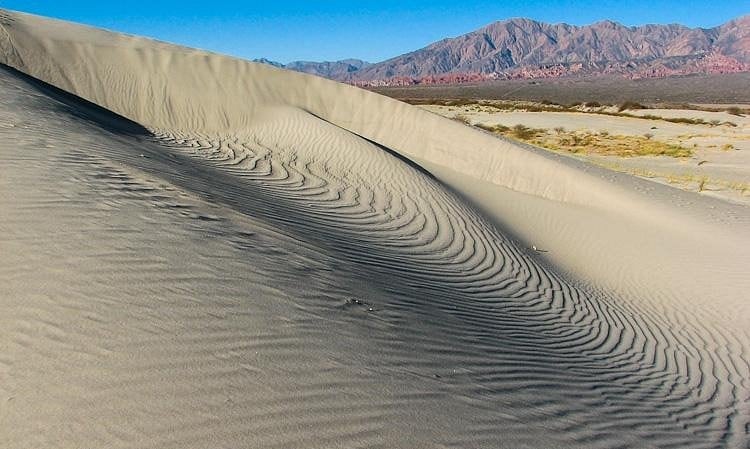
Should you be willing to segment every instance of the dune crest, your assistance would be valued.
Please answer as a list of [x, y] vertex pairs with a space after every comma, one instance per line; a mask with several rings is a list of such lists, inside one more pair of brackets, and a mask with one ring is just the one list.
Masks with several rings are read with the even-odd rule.
[[[722, 285], [703, 285], [696, 262], [675, 263], [696, 248], [682, 239], [696, 230], [714, 230], [705, 216], [649, 200], [603, 174], [493, 137], [385, 97], [322, 79], [209, 53], [27, 15], [0, 13], [0, 62], [35, 79], [2, 69], [4, 141], [0, 153], [7, 194], [0, 203], [0, 227], [7, 230], [8, 259], [1, 263], [5, 337], [0, 341], [8, 350], [0, 361], [0, 400], [9, 403], [8, 428], [0, 431], [11, 447], [51, 446], [49, 435], [32, 429], [63, 421], [62, 441], [70, 445], [137, 447], [263, 446], [348, 447], [364, 446], [561, 447], [741, 447], [748, 442], [748, 339], [742, 292], [744, 271], [726, 262], [709, 274]], [[714, 261], [728, 254], [742, 261], [742, 211], [726, 209], [740, 216], [704, 255]], [[663, 245], [643, 252], [651, 262], [633, 261], [633, 242]], [[548, 257], [527, 243], [535, 234], [552, 252]], [[594, 225], [575, 224], [594, 211]], [[599, 224], [617, 232], [612, 243]], [[679, 222], [676, 238], [663, 232]]]
[[[406, 156], [431, 161], [477, 178], [532, 194], [561, 200], [590, 201], [591, 191], [583, 192], [565, 168], [489, 136], [380, 95], [325, 79], [197, 50], [162, 43], [142, 38], [111, 33], [73, 24], [17, 14], [13, 23], [5, 25], [7, 38], [2, 43], [3, 63], [151, 128], [192, 131], [213, 134], [241, 132], [263, 118], [266, 110], [280, 104], [301, 109], [363, 137], [400, 152]], [[532, 173], [525, 169], [530, 164], [536, 167]]]

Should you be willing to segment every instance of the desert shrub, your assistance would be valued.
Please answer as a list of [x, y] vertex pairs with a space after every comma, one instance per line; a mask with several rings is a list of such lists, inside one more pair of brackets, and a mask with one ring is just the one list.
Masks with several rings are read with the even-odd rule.
[[710, 123], [702, 119], [698, 118], [676, 117], [663, 117], [650, 114], [646, 114], [641, 116], [639, 118], [654, 120], [658, 120], [665, 121], [673, 123], [685, 124], [700, 125], [706, 125]]
[[456, 100], [451, 100], [445, 101], [444, 105], [449, 106], [464, 106], [471, 105], [475, 104], [475, 101], [467, 99], [454, 99]]
[[523, 140], [531, 139], [536, 135], [536, 131], [521, 124], [516, 124], [512, 129], [512, 135], [517, 138]]
[[428, 98], [404, 98], [400, 100], [413, 105], [430, 105], [445, 106], [449, 107], [454, 106], [460, 106], [475, 105], [477, 101], [465, 99], [450, 99]]
[[742, 116], [743, 111], [739, 107], [733, 106], [726, 109], [726, 112], [732, 115], [741, 116]]
[[647, 107], [639, 103], [632, 101], [625, 101], [618, 106], [618, 111], [621, 112], [626, 110], [647, 109]]
[[458, 114], [453, 117], [453, 120], [460, 122], [467, 125], [471, 125], [470, 119], [464, 115], [462, 114]]
[[565, 132], [565, 128], [563, 127], [556, 127], [552, 129], [554, 130], [554, 132], [559, 135]]
[[651, 133], [646, 133], [642, 136], [648, 140], [650, 140], [654, 135]]
[[689, 119], [691, 118], [669, 118], [664, 120], [674, 123], [685, 123], [689, 124], [704, 125], [708, 123], [704, 120], [699, 118]]
[[478, 123], [473, 126], [491, 132], [500, 134], [508, 132], [510, 128], [506, 126], [499, 124], [493, 125]]

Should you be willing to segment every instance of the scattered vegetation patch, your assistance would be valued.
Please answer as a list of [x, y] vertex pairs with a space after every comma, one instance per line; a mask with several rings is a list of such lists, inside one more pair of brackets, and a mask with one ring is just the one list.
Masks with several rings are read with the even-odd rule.
[[[604, 108], [608, 105], [597, 101], [575, 102], [565, 104], [546, 99], [539, 102], [515, 100], [514, 101], [500, 100], [485, 100], [466, 98], [419, 98], [399, 97], [400, 100], [415, 105], [430, 105], [457, 106], [474, 104], [493, 103], [497, 104], [502, 103], [512, 105], [536, 104], [543, 107], [559, 110], [561, 109], [578, 110], [582, 107], [591, 109]], [[691, 110], [709, 112], [724, 112], [738, 116], [744, 116], [750, 114], [750, 108], [739, 106], [720, 106], [700, 105], [685, 103], [661, 103], [657, 105], [646, 105], [633, 101], [626, 101], [616, 106], [617, 112], [623, 112], [627, 110], [646, 109], [654, 108], [663, 109], [674, 109]]]
[[511, 128], [511, 135], [517, 139], [527, 141], [537, 137], [542, 133], [546, 133], [546, 130], [540, 129], [536, 129], [527, 127], [521, 124], [517, 124]]
[[479, 123], [479, 124], [474, 125], [478, 128], [494, 133], [500, 134], [504, 134], [511, 130], [510, 129], [510, 128], [506, 126], [498, 124], [496, 125], [491, 125]]
[[626, 110], [630, 110], [647, 109], [647, 107], [639, 103], [632, 101], [625, 101], [618, 106], [618, 112], [622, 112]]
[[661, 179], [665, 180], [670, 184], [675, 184], [683, 188], [700, 192], [711, 189], [714, 190], [731, 190], [736, 191], [743, 196], [750, 196], [750, 183], [718, 179], [711, 178], [703, 174], [691, 173], [676, 173], [658, 172], [643, 168], [639, 168], [625, 167], [620, 164], [591, 160], [590, 162], [608, 169], [650, 179]]
[[741, 116], [742, 116], [744, 111], [740, 108], [735, 106], [733, 106], [726, 109], [726, 112], [732, 115]]
[[589, 132], [572, 132], [559, 135], [546, 135], [532, 143], [550, 149], [575, 153], [582, 153], [608, 155], [624, 157], [647, 156], [663, 156], [683, 158], [692, 156], [693, 150], [681, 146], [654, 140], [647, 136], [625, 136], [621, 135], [597, 134]]
[[456, 114], [452, 119], [459, 122], [463, 123], [463, 124], [471, 126], [471, 122], [469, 118], [466, 116], [462, 114]]
[[[646, 114], [640, 116], [632, 116], [634, 117], [638, 117], [643, 119], [654, 120], [660, 120], [669, 122], [673, 123], [677, 123], [697, 125], [710, 125], [711, 123], [707, 122], [702, 119], [698, 118], [672, 117], [663, 117], [650, 114]], [[633, 115], [628, 114], [627, 116], [631, 116]], [[719, 124], [717, 120], [717, 125]]]
[[476, 127], [501, 135], [551, 150], [572, 153], [609, 155], [623, 157], [646, 156], [664, 156], [682, 158], [692, 156], [694, 150], [677, 145], [653, 140], [652, 135], [636, 136], [610, 135], [607, 131], [598, 133], [578, 131], [566, 131], [563, 127], [558, 127], [551, 130], [536, 128], [531, 128], [520, 124], [514, 126], [477, 124]]
[[[557, 104], [550, 101], [544, 101], [540, 103], [529, 102], [459, 99], [447, 99], [420, 98], [416, 99], [403, 99], [407, 103], [415, 105], [428, 105], [441, 106], [450, 108], [459, 107], [468, 112], [496, 112], [500, 111], [521, 112], [574, 112], [596, 114], [611, 116], [632, 118], [646, 120], [656, 120], [679, 124], [696, 125], [702, 125], [714, 127], [721, 126], [737, 127], [736, 123], [728, 121], [713, 120], [707, 121], [701, 118], [677, 117], [665, 117], [652, 114], [636, 114], [625, 111], [640, 109], [648, 109], [648, 107], [636, 102], [628, 101], [619, 105], [617, 112], [609, 110], [597, 102], [579, 103], [568, 105]], [[729, 108], [736, 112], [744, 112], [738, 108]]]
[[723, 108], [721, 107], [715, 107], [703, 105], [698, 105], [681, 103], [679, 104], [670, 104], [660, 105], [660, 108], [667, 109], [673, 109], [694, 110], [708, 112], [726, 112], [732, 115], [742, 116], [750, 114], [750, 109], [737, 106], [732, 106]]
[[578, 111], [572, 106], [568, 106], [557, 104], [550, 102], [544, 103], [505, 101], [473, 100], [459, 99], [455, 100], [451, 99], [417, 98], [409, 98], [401, 100], [409, 104], [416, 105], [429, 105], [451, 107], [461, 106], [473, 109], [482, 109], [498, 111], [514, 111], [537, 112], [553, 112]]
[[445, 101], [445, 106], [463, 106], [472, 105], [476, 103], [475, 101], [466, 99], [457, 99], [455, 100], [449, 100]]

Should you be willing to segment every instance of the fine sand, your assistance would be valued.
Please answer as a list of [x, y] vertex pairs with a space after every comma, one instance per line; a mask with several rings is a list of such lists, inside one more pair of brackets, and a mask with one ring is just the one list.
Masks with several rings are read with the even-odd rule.
[[159, 42], [0, 10], [0, 227], [0, 447], [254, 448], [453, 447], [477, 448], [748, 447], [750, 411], [749, 208], [619, 174], [503, 139], [374, 93], [311, 76]]

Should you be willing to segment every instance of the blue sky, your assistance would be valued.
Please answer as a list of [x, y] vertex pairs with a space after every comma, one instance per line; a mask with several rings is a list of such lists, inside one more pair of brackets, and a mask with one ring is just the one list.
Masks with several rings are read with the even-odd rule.
[[595, 1], [551, 0], [498, 1], [464, 0], [401, 1], [395, 0], [364, 1], [350, 0], [313, 1], [269, 0], [261, 2], [216, 0], [199, 2], [170, 0], [162, 1], [128, 0], [122, 1], [0, 0], [1, 7], [75, 21], [133, 34], [137, 34], [250, 59], [264, 57], [286, 63], [292, 60], [334, 60], [352, 57], [375, 62], [420, 48], [436, 40], [466, 33], [494, 21], [514, 17], [526, 17], [549, 22], [564, 22], [581, 25], [608, 18], [629, 25], [652, 23], [680, 23], [690, 26], [712, 27], [739, 16], [750, 13], [750, 0], [677, 1], [605, 0]]

